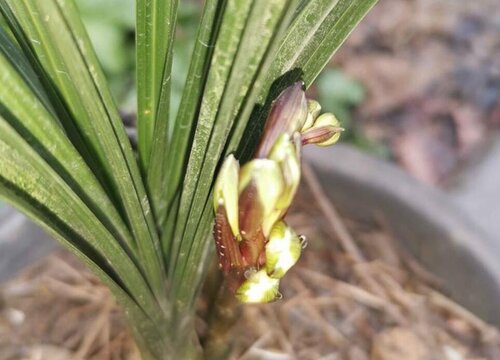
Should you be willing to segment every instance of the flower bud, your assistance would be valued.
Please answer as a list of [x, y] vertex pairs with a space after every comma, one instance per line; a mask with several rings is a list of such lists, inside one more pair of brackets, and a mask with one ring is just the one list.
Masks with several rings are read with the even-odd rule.
[[300, 256], [302, 248], [301, 242], [299, 237], [291, 227], [287, 226], [285, 222], [279, 220], [273, 227], [270, 234], [268, 243], [266, 245], [266, 270], [269, 276], [276, 279], [282, 278], [285, 274], [298, 260]]
[[223, 206], [234, 237], [240, 240], [240, 236], [238, 216], [238, 182], [239, 164], [235, 158], [231, 153], [225, 160], [219, 172], [214, 188], [214, 208], [217, 213], [218, 206]]
[[268, 157], [269, 152], [274, 145], [278, 137], [282, 134], [287, 134], [291, 136], [302, 128], [307, 118], [307, 102], [303, 88], [303, 82], [297, 82], [283, 91], [274, 103], [266, 123], [263, 135], [254, 157], [260, 158], [264, 158]]
[[242, 285], [236, 290], [236, 297], [241, 301], [245, 303], [267, 303], [276, 300], [279, 296], [278, 287], [279, 289], [279, 280], [269, 277], [264, 269], [262, 269], [250, 275], [248, 279], [244, 281]]
[[215, 215], [214, 234], [216, 249], [219, 256], [219, 266], [224, 273], [228, 287], [240, 301], [248, 303], [261, 303], [273, 301], [278, 298], [279, 281], [299, 259], [303, 244], [300, 237], [283, 221], [297, 191], [301, 177], [300, 159], [302, 146], [308, 144], [327, 146], [336, 142], [339, 138], [342, 129], [334, 115], [328, 113], [320, 115], [321, 107], [317, 101], [306, 100], [302, 82], [297, 82], [282, 92], [273, 104], [265, 126], [264, 133], [252, 160], [240, 168], [236, 159], [231, 154], [223, 163], [214, 186], [214, 203]]
[[321, 106], [318, 102], [314, 100], [308, 99], [307, 102], [307, 107], [308, 111], [307, 118], [301, 130], [301, 132], [302, 132], [312, 127], [316, 119], [319, 115], [321, 111]]
[[326, 113], [319, 116], [314, 123], [312, 127], [305, 131], [301, 133], [302, 145], [313, 144], [320, 146], [328, 146], [333, 144], [337, 142], [340, 138], [340, 134], [344, 129], [340, 127], [340, 123], [334, 115], [330, 113]]
[[283, 192], [285, 184], [282, 172], [278, 163], [269, 159], [256, 159], [249, 162], [243, 166], [240, 173], [239, 190], [240, 227], [242, 235], [253, 235], [256, 230], [261, 227], [263, 219], [267, 217], [274, 211], [279, 200]]
[[266, 218], [264, 219], [263, 226], [264, 234], [267, 236], [275, 222], [281, 218], [284, 215], [291, 204], [295, 195], [300, 182], [301, 171], [300, 168], [300, 142], [293, 141], [288, 134], [282, 134], [277, 140], [270, 152], [269, 159], [273, 160], [279, 165], [284, 181], [284, 187], [281, 195], [275, 205], [275, 211]]

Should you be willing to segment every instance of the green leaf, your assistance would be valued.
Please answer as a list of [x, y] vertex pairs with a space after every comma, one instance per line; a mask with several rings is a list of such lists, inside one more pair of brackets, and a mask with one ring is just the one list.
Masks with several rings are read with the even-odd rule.
[[80, 155], [69, 141], [59, 123], [43, 105], [16, 71], [13, 64], [0, 53], [0, 80], [3, 85], [0, 89], [0, 114], [8, 121], [10, 126], [14, 127], [23, 137], [57, 172], [86, 203], [107, 227], [130, 253], [135, 248], [135, 244], [129, 231], [119, 214], [95, 176]]
[[[162, 354], [168, 346], [164, 342], [162, 313], [143, 276], [143, 272], [130, 248], [130, 233], [92, 172], [68, 139], [57, 121], [34, 93], [34, 87], [40, 91], [40, 85], [32, 85], [37, 76], [30, 78], [30, 83], [25, 83], [26, 75], [31, 76], [32, 72], [26, 60], [9, 39], [0, 36], [0, 80], [3, 85], [0, 89], [0, 138], [1, 148], [8, 153], [0, 152], [1, 166], [7, 167], [0, 169], [0, 198], [13, 204], [49, 232], [93, 270], [110, 289], [127, 312], [133, 330], [140, 345], [148, 339], [148, 343], [158, 344], [157, 354]], [[53, 187], [67, 191], [63, 199], [59, 198]], [[31, 170], [38, 164], [48, 178], [40, 180], [42, 171]], [[7, 141], [12, 148], [7, 151], [5, 147]], [[61, 180], [68, 186], [59, 187]], [[86, 205], [89, 210], [81, 211]], [[107, 229], [110, 234], [102, 235]], [[24, 143], [15, 132], [22, 136]], [[11, 158], [16, 159], [13, 166]], [[82, 221], [88, 221], [82, 226]]]
[[[207, 0], [200, 23], [189, 69], [174, 127], [170, 149], [166, 154], [166, 161], [169, 166], [169, 173], [162, 191], [165, 195], [164, 201], [158, 207], [158, 218], [160, 223], [164, 224], [168, 209], [170, 216], [170, 223], [175, 222], [177, 207], [173, 203], [180, 190], [192, 141], [192, 135], [200, 105], [200, 101], [206, 81], [208, 69], [214, 48], [215, 41], [220, 27], [220, 22], [225, 5], [225, 1], [213, 0]], [[165, 254], [169, 252], [171, 231], [169, 227], [165, 233], [162, 241]]]
[[101, 70], [73, 1], [69, 0], [5, 0], [0, 3], [0, 7], [23, 50], [39, 73], [44, 76], [44, 85], [53, 84], [60, 99], [59, 107], [63, 104], [74, 126], [86, 145], [86, 149], [78, 148], [87, 162], [96, 162], [100, 165], [92, 168], [103, 172], [102, 183], [111, 199], [117, 206], [136, 242], [140, 258], [146, 269], [148, 282], [159, 299], [164, 302], [164, 271], [163, 260], [160, 255], [159, 242], [143, 183], [131, 147]]
[[[0, 51], [7, 57], [33, 91], [44, 104], [47, 109], [52, 112], [64, 128], [68, 136], [98, 177], [102, 178], [102, 172], [98, 164], [74, 123], [68, 110], [51, 80], [44, 72], [34, 54], [30, 50], [31, 43], [29, 39], [23, 36], [23, 30], [22, 30], [5, 3], [0, 2], [0, 8], [1, 18], [5, 20], [9, 19], [9, 29], [12, 37], [17, 33], [17, 44], [7, 36], [2, 36]], [[24, 51], [24, 55], [17, 47], [18, 43]], [[7, 19], [3, 18], [5, 13]]]
[[[165, 342], [165, 325], [157, 319], [150, 317], [116, 279], [111, 271], [102, 265], [107, 262], [98, 254], [82, 247], [76, 234], [65, 226], [60, 220], [52, 216], [49, 210], [35, 201], [27, 194], [23, 194], [19, 189], [14, 187], [0, 176], [0, 199], [14, 205], [50, 234], [69, 250], [75, 254], [86, 265], [90, 268], [111, 291], [124, 310], [126, 314], [138, 345], [144, 354], [155, 353], [148, 358], [157, 359], [169, 349], [169, 344]], [[157, 316], [160, 311], [156, 311]]]
[[[169, 277], [175, 269], [180, 245], [184, 238], [184, 232], [196, 190], [199, 186], [198, 182], [212, 182], [211, 178], [201, 179], [200, 174], [210, 140], [219, 107], [231, 73], [231, 69], [238, 50], [242, 33], [244, 29], [252, 2], [228, 1], [220, 28], [205, 85], [189, 160], [185, 177], [171, 253], [169, 255]], [[199, 217], [192, 220], [198, 221]]]
[[46, 109], [51, 112], [51, 114], [55, 115], [52, 105], [49, 98], [44, 89], [35, 72], [21, 51], [1, 26], [0, 28], [0, 52], [10, 63], [22, 77], [22, 81], [26, 83], [32, 91], [43, 104]]
[[[156, 320], [147, 315], [141, 307], [134, 299], [122, 286], [117, 280], [111, 271], [104, 266], [105, 260], [97, 253], [87, 250], [83, 250], [82, 246], [75, 246], [76, 234], [68, 228], [58, 219], [52, 216], [49, 210], [32, 199], [28, 194], [24, 194], [17, 188], [6, 182], [4, 178], [0, 176], [0, 200], [5, 201], [12, 204], [39, 225], [69, 250], [75, 254], [85, 265], [89, 267], [110, 290], [125, 311], [136, 340], [141, 350], [146, 354], [153, 352], [156, 356], [151, 355], [150, 359], [157, 359], [167, 351], [169, 344], [165, 343], [164, 331]], [[158, 344], [153, 348], [147, 348], [146, 343], [151, 344]]]
[[330, 69], [322, 73], [318, 79], [317, 84], [318, 93], [320, 98], [320, 103], [326, 103], [323, 107], [327, 111], [332, 111], [334, 110], [325, 108], [329, 102], [333, 101], [346, 106], [352, 106], [360, 104], [363, 100], [365, 96], [364, 88], [360, 82], [350, 77], [345, 73], [338, 69]]
[[156, 213], [159, 205], [163, 198], [162, 185], [167, 172], [165, 155], [168, 150], [169, 136], [169, 120], [173, 47], [175, 35], [178, 0], [137, 0], [137, 27], [136, 31], [137, 63], [138, 113], [138, 140], [139, 154], [143, 170], [146, 175], [149, 193]]
[[15, 189], [16, 194], [22, 197], [35, 208], [39, 208], [40, 218], [47, 218], [46, 223], [53, 222], [66, 229], [67, 234], [66, 240], [73, 243], [82, 254], [87, 254], [97, 262], [99, 267], [123, 287], [144, 310], [155, 316], [156, 304], [144, 280], [141, 274], [128, 256], [106, 228], [65, 182], [8, 123], [2, 115], [0, 119], [0, 172], [3, 184], [8, 184], [8, 188]]

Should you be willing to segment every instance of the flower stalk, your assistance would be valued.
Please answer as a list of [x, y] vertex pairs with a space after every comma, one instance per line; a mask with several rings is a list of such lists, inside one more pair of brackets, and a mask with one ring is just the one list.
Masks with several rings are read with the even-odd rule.
[[328, 113], [320, 115], [321, 107], [316, 101], [306, 99], [302, 82], [297, 82], [282, 92], [273, 105], [265, 126], [264, 133], [252, 160], [241, 167], [233, 155], [228, 155], [221, 168], [214, 189], [214, 208], [215, 214], [214, 235], [220, 268], [224, 274], [228, 288], [242, 303], [261, 303], [270, 302], [280, 298], [279, 287], [280, 280], [299, 259], [303, 245], [303, 239], [283, 220], [295, 196], [300, 181], [301, 171], [300, 163], [302, 146], [310, 144], [329, 146], [338, 141], [342, 129], [339, 122], [334, 115]]

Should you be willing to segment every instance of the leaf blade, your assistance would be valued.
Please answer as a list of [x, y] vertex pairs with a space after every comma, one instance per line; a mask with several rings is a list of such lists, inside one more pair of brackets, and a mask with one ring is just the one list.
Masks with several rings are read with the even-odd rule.
[[4, 86], [0, 87], [0, 113], [9, 124], [43, 157], [86, 203], [99, 218], [113, 233], [116, 238], [121, 240], [130, 254], [135, 248], [131, 235], [116, 209], [100, 184], [83, 159], [68, 139], [59, 123], [40, 101], [36, 94], [32, 93], [30, 84], [24, 83], [24, 79], [16, 70], [12, 62], [0, 52], [0, 80]]
[[199, 175], [209, 144], [217, 112], [229, 78], [233, 60], [237, 52], [241, 34], [244, 28], [251, 2], [244, 2], [228, 1], [224, 14], [211, 62], [210, 69], [205, 86], [196, 128], [185, 176], [173, 241], [171, 254], [169, 254], [169, 275], [174, 271], [174, 267], [188, 218], [198, 181], [212, 181], [208, 179], [200, 179]]
[[51, 219], [48, 211], [44, 210], [40, 205], [24, 197], [17, 188], [13, 187], [9, 184], [0, 176], [0, 200], [4, 201], [11, 204], [24, 213], [32, 220], [45, 230], [76, 256], [95, 273], [98, 278], [109, 288], [114, 296], [124, 309], [135, 337], [141, 349], [147, 338], [150, 344], [159, 344], [157, 347], [148, 349], [149, 352], [154, 352], [157, 358], [161, 356], [168, 348], [168, 344], [163, 344], [164, 339], [163, 332], [155, 320], [148, 315], [134, 299], [132, 295], [125, 290], [110, 274], [106, 269], [102, 267], [102, 262], [95, 260], [101, 258], [94, 254], [81, 251], [82, 250], [67, 239], [74, 241], [74, 235], [58, 223], [56, 219]]
[[[159, 205], [158, 213], [159, 223], [165, 227], [167, 212], [171, 217], [169, 221], [173, 222], [177, 208], [174, 204], [175, 197], [179, 192], [192, 139], [191, 135], [195, 124], [195, 118], [200, 106], [199, 102], [206, 80], [207, 70], [212, 54], [219, 25], [216, 20], [224, 8], [226, 1], [208, 0], [205, 5], [199, 27], [191, 61], [178, 112], [174, 126], [170, 149], [166, 154], [166, 161], [169, 166], [169, 175], [164, 184], [162, 190], [166, 195], [163, 203]], [[169, 252], [169, 232], [166, 228], [166, 238], [162, 241], [165, 254]]]
[[38, 62], [44, 73], [57, 88], [71, 117], [86, 143], [97, 159], [105, 175], [104, 187], [111, 190], [110, 196], [119, 206], [120, 212], [131, 231], [138, 246], [139, 257], [143, 260], [148, 274], [148, 280], [160, 300], [164, 302], [164, 269], [163, 260], [159, 254], [159, 242], [143, 183], [131, 147], [101, 70], [73, 0], [18, 0], [4, 0], [0, 5], [4, 13], [17, 22], [18, 27], [10, 27], [27, 46], [23, 50]]
[[164, 186], [169, 170], [168, 154], [172, 135], [170, 131], [170, 105], [172, 69], [178, 0], [138, 0], [136, 16], [137, 21], [136, 44], [137, 69], [136, 73], [138, 92], [138, 144], [140, 161], [146, 178], [147, 187], [157, 224], [160, 228], [166, 206], [166, 196]]
[[170, 74], [172, 46], [175, 30], [175, 20], [178, 0], [136, 0], [136, 42], [137, 72], [136, 70], [138, 97], [138, 143], [141, 162], [144, 170], [149, 173], [149, 165], [156, 126], [159, 121], [167, 122], [167, 118], [159, 120], [158, 115], [162, 103], [168, 107], [168, 101], [170, 82]]
[[[73, 235], [84, 242], [81, 246], [81, 252], [85, 254], [84, 246], [89, 246], [93, 251], [95, 257], [99, 256], [106, 260], [100, 264], [101, 269], [112, 269], [123, 285], [125, 290], [134, 296], [134, 300], [146, 311], [152, 316], [156, 316], [154, 310], [158, 307], [154, 297], [146, 294], [152, 294], [147, 287], [142, 275], [121, 247], [103, 225], [66, 183], [7, 122], [4, 117], [0, 116], [0, 173], [4, 183], [9, 183], [11, 188], [16, 188], [18, 193], [30, 198], [32, 203], [36, 203], [43, 207], [39, 213], [48, 218], [52, 217], [43, 213], [53, 214], [52, 218], [63, 224], [67, 229], [71, 229]], [[70, 243], [72, 239], [67, 239]]]

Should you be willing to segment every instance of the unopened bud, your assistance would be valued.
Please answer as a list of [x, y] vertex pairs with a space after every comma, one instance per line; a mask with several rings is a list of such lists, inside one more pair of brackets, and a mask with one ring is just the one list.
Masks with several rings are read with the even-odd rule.
[[270, 152], [269, 158], [278, 164], [282, 173], [284, 183], [284, 187], [282, 193], [275, 206], [275, 211], [268, 217], [264, 220], [263, 229], [266, 236], [267, 236], [275, 222], [282, 217], [291, 204], [295, 195], [300, 182], [301, 171], [299, 158], [301, 145], [294, 140], [287, 134], [282, 134], [277, 140]]
[[318, 102], [314, 100], [308, 99], [307, 102], [308, 113], [306, 121], [303, 126], [301, 130], [302, 131], [308, 130], [311, 126], [312, 127], [316, 119], [319, 115], [321, 111], [321, 106]]
[[298, 260], [300, 256], [302, 248], [301, 240], [300, 238], [291, 227], [287, 226], [285, 222], [279, 221], [274, 226], [271, 231], [268, 242], [266, 245], [266, 271], [270, 277], [278, 279], [282, 278], [285, 274]]
[[249, 162], [243, 166], [240, 172], [239, 193], [239, 208], [240, 228], [243, 238], [251, 240], [256, 237], [258, 232], [262, 230], [264, 220], [269, 218], [275, 212], [276, 206], [284, 190], [285, 185], [282, 171], [278, 163], [269, 159], [256, 159]]
[[245, 303], [266, 303], [279, 299], [279, 294], [278, 290], [279, 286], [279, 280], [269, 277], [264, 269], [263, 269], [250, 275], [248, 279], [244, 281], [242, 285], [236, 290], [236, 297], [241, 301]]
[[340, 123], [334, 115], [330, 113], [326, 113], [319, 116], [314, 123], [312, 127], [305, 131], [301, 133], [301, 139], [303, 145], [311, 144], [315, 144], [319, 146], [328, 146], [333, 144], [337, 142], [340, 138], [340, 134], [344, 129], [340, 127]]
[[302, 128], [306, 120], [308, 111], [307, 108], [307, 102], [303, 88], [303, 82], [298, 82], [283, 91], [274, 103], [266, 123], [262, 139], [258, 146], [255, 157], [260, 158], [264, 158], [268, 157], [269, 152], [280, 135], [285, 133], [291, 136]]
[[225, 160], [219, 172], [214, 188], [214, 208], [217, 213], [218, 206], [223, 206], [234, 237], [240, 240], [238, 220], [238, 182], [239, 164], [235, 158], [231, 153]]

